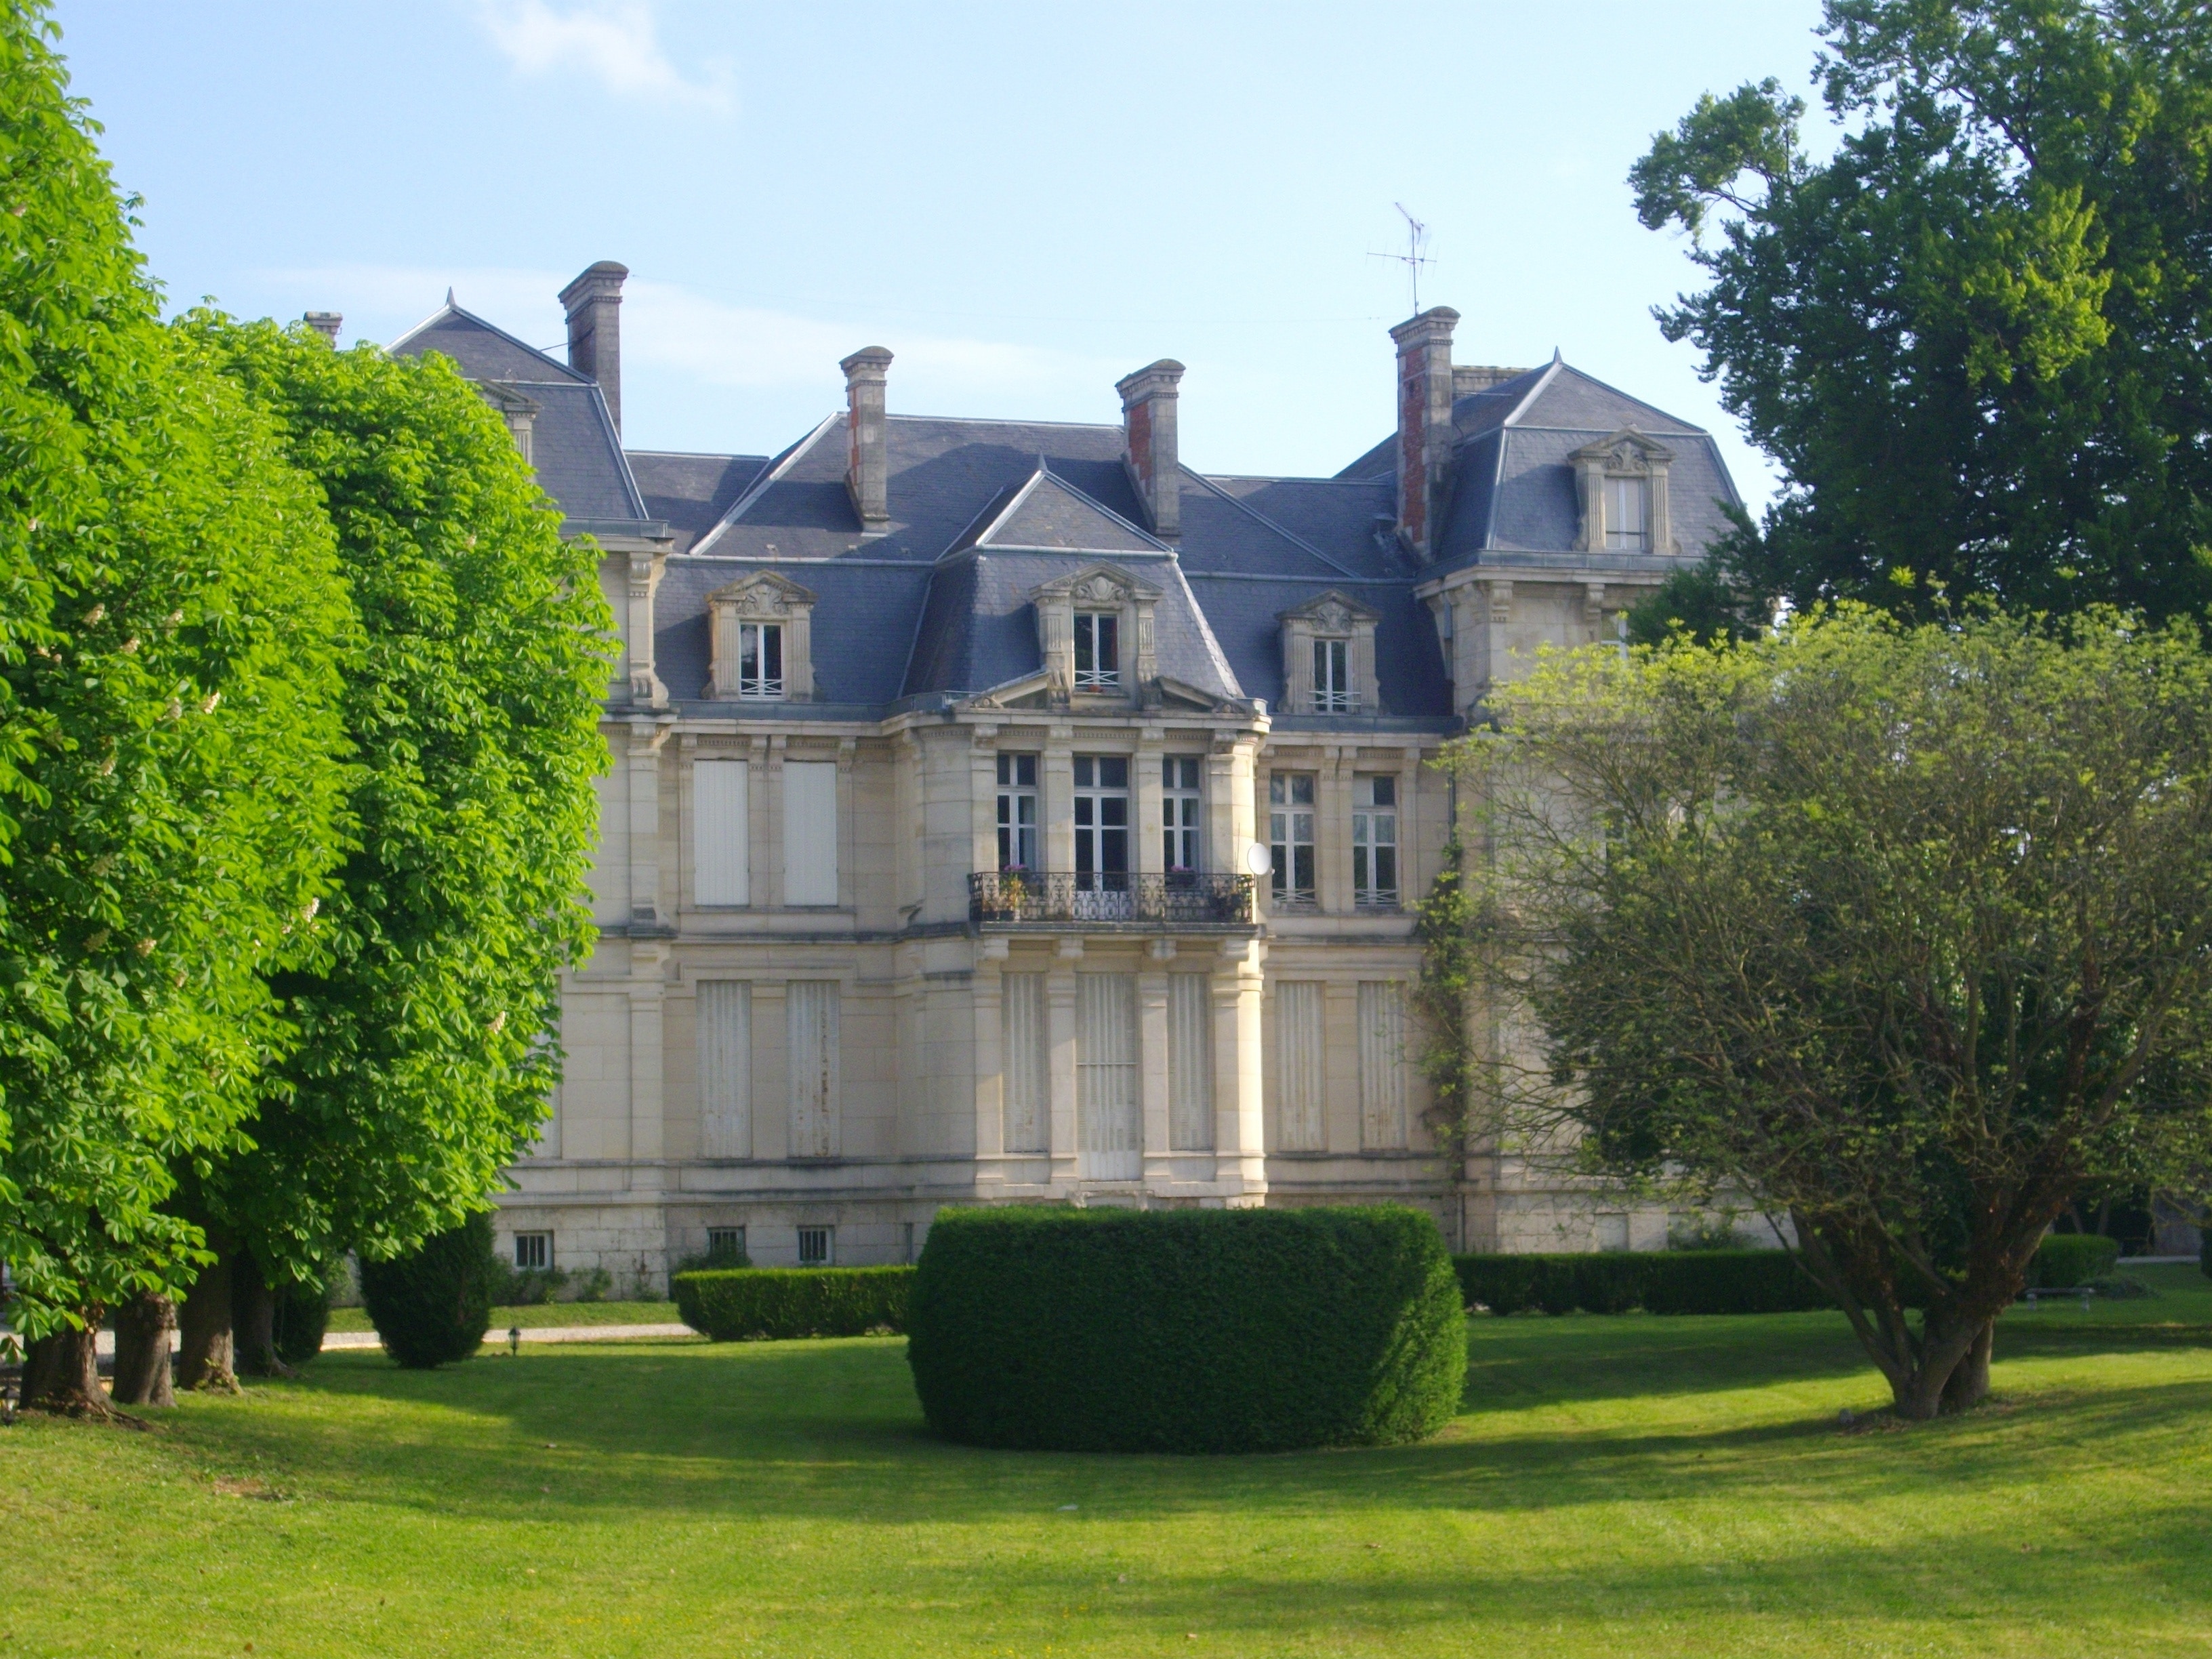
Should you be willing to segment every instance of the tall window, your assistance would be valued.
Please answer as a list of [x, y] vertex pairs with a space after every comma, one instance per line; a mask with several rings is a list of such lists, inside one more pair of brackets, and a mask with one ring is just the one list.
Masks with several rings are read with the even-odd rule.
[[1316, 897], [1315, 821], [1315, 779], [1311, 774], [1273, 774], [1269, 780], [1270, 815], [1271, 890], [1273, 900], [1279, 905], [1312, 904]]
[[1038, 821], [1037, 757], [1033, 754], [1001, 754], [997, 757], [997, 824], [999, 866], [1003, 871], [1035, 871], [1038, 866]]
[[1170, 873], [1196, 872], [1201, 866], [1200, 759], [1195, 757], [1167, 756], [1163, 757], [1163, 813], [1164, 868]]
[[782, 627], [781, 623], [745, 622], [739, 623], [739, 663], [738, 695], [742, 697], [781, 700], [785, 694]]
[[1356, 780], [1352, 822], [1353, 881], [1355, 904], [1364, 908], [1395, 908], [1399, 902], [1397, 818], [1395, 776], [1363, 776]]
[[1118, 690], [1120, 684], [1118, 658], [1118, 612], [1077, 612], [1074, 616], [1075, 690]]
[[1349, 641], [1342, 639], [1316, 639], [1313, 642], [1314, 661], [1313, 686], [1313, 712], [1322, 714], [1353, 712], [1357, 702], [1351, 684], [1348, 669]]
[[1129, 847], [1128, 759], [1125, 757], [1074, 757], [1074, 817], [1076, 872], [1078, 890], [1121, 892], [1128, 890]]
[[1608, 550], [1643, 551], [1648, 550], [1648, 480], [1641, 477], [1607, 477], [1605, 481], [1605, 515], [1606, 544]]

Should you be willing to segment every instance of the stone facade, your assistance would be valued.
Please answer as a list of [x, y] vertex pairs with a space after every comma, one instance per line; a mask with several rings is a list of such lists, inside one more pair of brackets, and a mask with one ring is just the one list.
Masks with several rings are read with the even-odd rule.
[[1165, 359], [1124, 380], [1120, 427], [928, 420], [885, 413], [891, 353], [872, 347], [846, 359], [848, 407], [775, 458], [625, 453], [617, 426], [621, 266], [601, 263], [571, 286], [571, 362], [563, 365], [450, 304], [393, 349], [449, 354], [502, 410], [528, 406], [527, 450], [574, 532], [596, 536], [622, 647], [606, 707], [595, 954], [565, 988], [566, 1080], [498, 1218], [517, 1259], [647, 1282], [731, 1230], [759, 1264], [908, 1261], [942, 1204], [1029, 1200], [1162, 1206], [1402, 1200], [1431, 1211], [1455, 1246], [1477, 1249], [1656, 1248], [1668, 1223], [1534, 1160], [1482, 1156], [1447, 1170], [1431, 1135], [1409, 994], [1420, 964], [1410, 910], [1440, 871], [1455, 794], [1433, 763], [1492, 684], [1543, 647], [1613, 640], [1622, 609], [1717, 534], [1733, 492], [1708, 436], [1570, 368], [1454, 369], [1451, 312], [1432, 311], [1398, 328], [1401, 430], [1332, 480], [1206, 477], [1176, 453], [1179, 364]]

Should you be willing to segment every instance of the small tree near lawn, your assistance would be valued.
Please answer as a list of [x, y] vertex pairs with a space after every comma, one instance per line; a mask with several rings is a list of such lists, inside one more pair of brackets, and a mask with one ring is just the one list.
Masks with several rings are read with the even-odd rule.
[[1917, 629], [1848, 609], [1800, 617], [1759, 641], [1559, 654], [1490, 696], [1497, 728], [1462, 740], [1455, 757], [1477, 805], [1477, 957], [1491, 990], [1530, 1008], [1543, 1032], [1534, 1054], [1498, 1055], [1480, 1074], [1494, 1133], [1570, 1137], [1590, 1170], [1708, 1191], [1726, 1183], [1788, 1217], [1808, 1271], [1836, 1297], [1909, 1419], [1973, 1404], [1987, 1394], [1993, 1319], [2021, 1291], [2038, 1241], [2087, 1184], [2169, 1184], [2205, 1167], [2212, 1127], [2212, 668], [2190, 623], [2151, 632], [2111, 611], [2049, 625], [1979, 612]]

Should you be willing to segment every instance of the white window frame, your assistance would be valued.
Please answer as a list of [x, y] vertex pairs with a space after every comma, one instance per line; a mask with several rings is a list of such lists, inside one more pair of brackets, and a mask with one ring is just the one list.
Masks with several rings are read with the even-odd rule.
[[996, 823], [999, 867], [1002, 872], [1015, 871], [1035, 872], [1040, 868], [1040, 833], [1039, 757], [1033, 753], [1006, 753], [997, 755]]
[[800, 1267], [830, 1267], [836, 1264], [835, 1226], [801, 1225], [798, 1229], [798, 1262]]
[[[1285, 907], [1311, 907], [1317, 900], [1316, 779], [1313, 773], [1272, 773], [1269, 779], [1269, 840], [1272, 864], [1270, 890], [1272, 903]], [[1303, 852], [1304, 871], [1297, 869]]]
[[[1075, 872], [1078, 890], [1087, 892], [1128, 894], [1132, 871], [1130, 763], [1128, 756], [1078, 756], [1073, 758]], [[1117, 785], [1104, 781], [1117, 769], [1121, 781]], [[1118, 849], [1118, 868], [1108, 855]]]
[[1078, 692], [1118, 692], [1121, 684], [1119, 660], [1121, 617], [1118, 611], [1077, 611], [1073, 613], [1073, 689]]
[[784, 906], [799, 908], [834, 908], [840, 902], [839, 838], [839, 768], [835, 761], [786, 761], [782, 769], [784, 826]]
[[1162, 808], [1163, 868], [1171, 874], [1196, 872], [1204, 867], [1203, 764], [1200, 756], [1168, 755], [1162, 757], [1163, 803]]
[[694, 762], [692, 771], [694, 903], [702, 907], [744, 907], [750, 905], [750, 771], [746, 760], [705, 757]]
[[[738, 694], [740, 698], [782, 702], [786, 694], [786, 636], [781, 623], [740, 619], [738, 625], [739, 637]], [[769, 673], [768, 659], [772, 648], [775, 671]]]
[[1354, 898], [1356, 907], [1372, 909], [1397, 909], [1401, 902], [1397, 787], [1399, 780], [1393, 775], [1361, 775], [1355, 780], [1352, 834]]
[[550, 1231], [519, 1231], [513, 1235], [512, 1246], [513, 1265], [517, 1271], [550, 1271], [554, 1261], [554, 1233]]
[[1314, 714], [1346, 714], [1356, 712], [1358, 703], [1358, 692], [1352, 681], [1352, 642], [1349, 638], [1318, 636], [1313, 640], [1314, 675], [1311, 696]]
[[[1648, 475], [1607, 473], [1603, 479], [1606, 551], [1644, 552], [1650, 548], [1651, 481]], [[1632, 507], [1635, 528], [1626, 529]]]

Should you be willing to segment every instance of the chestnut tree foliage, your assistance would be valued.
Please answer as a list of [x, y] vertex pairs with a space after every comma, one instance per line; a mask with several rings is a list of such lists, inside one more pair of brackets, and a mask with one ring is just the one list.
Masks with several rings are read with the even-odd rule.
[[321, 943], [310, 920], [338, 853], [347, 791], [337, 665], [352, 647], [353, 617], [316, 491], [286, 460], [271, 423], [210, 368], [201, 349], [165, 329], [82, 106], [70, 97], [38, 9], [0, 4], [0, 1252], [15, 1283], [10, 1321], [32, 1339], [70, 1340], [77, 1361], [53, 1386], [82, 1402], [90, 1391], [90, 1330], [105, 1310], [137, 1294], [180, 1290], [202, 1260], [198, 1232], [168, 1208], [179, 1166], [233, 1146], [268, 1065], [295, 1041], [267, 975], [308, 962]]
[[558, 520], [499, 416], [445, 358], [391, 358], [371, 346], [336, 353], [312, 330], [194, 315], [183, 324], [276, 425], [286, 455], [321, 489], [359, 620], [358, 645], [344, 662], [343, 721], [357, 761], [349, 804], [358, 835], [319, 918], [327, 951], [272, 981], [301, 1039], [270, 1082], [236, 1152], [209, 1168], [201, 1188], [211, 1215], [252, 1255], [264, 1279], [314, 1280], [347, 1249], [387, 1258], [456, 1224], [498, 1185], [501, 1170], [536, 1137], [557, 1073], [558, 975], [589, 949], [592, 933], [583, 896], [598, 823], [594, 779], [607, 763], [598, 720], [610, 669], [605, 642], [611, 627], [590, 543], [562, 541]]
[[1802, 615], [1756, 641], [1559, 654], [1491, 697], [1498, 724], [1456, 750], [1482, 829], [1476, 934], [1487, 983], [1541, 1035], [1492, 1054], [1480, 1082], [1492, 1132], [1524, 1143], [1573, 1147], [1587, 1168], [1702, 1196], [1725, 1186], [1791, 1223], [1805, 1267], [1838, 1298], [1906, 1417], [1925, 1417], [1985, 1395], [1992, 1320], [2017, 1295], [2044, 1231], [2086, 1185], [2172, 1182], [2212, 1154], [2212, 666], [2187, 623], [2154, 632], [2108, 611], [2047, 626], [1982, 611], [1918, 627], [1851, 608]]
[[[1737, 592], [1798, 605], [1851, 598], [1922, 617], [1972, 594], [2054, 613], [2109, 603], [2149, 615], [2201, 614], [2212, 597], [2212, 11], [2197, 0], [1827, 0], [1816, 78], [1838, 131], [1827, 159], [1814, 160], [1800, 137], [1804, 107], [1771, 79], [1700, 101], [1674, 132], [1660, 134], [1630, 175], [1643, 222], [1687, 230], [1710, 285], [1657, 313], [1668, 337], [1695, 342], [1729, 410], [1783, 470], [1783, 492], [1757, 526], [1747, 519], [1720, 551], [1723, 571]], [[1694, 627], [1700, 593], [1670, 595]]]

